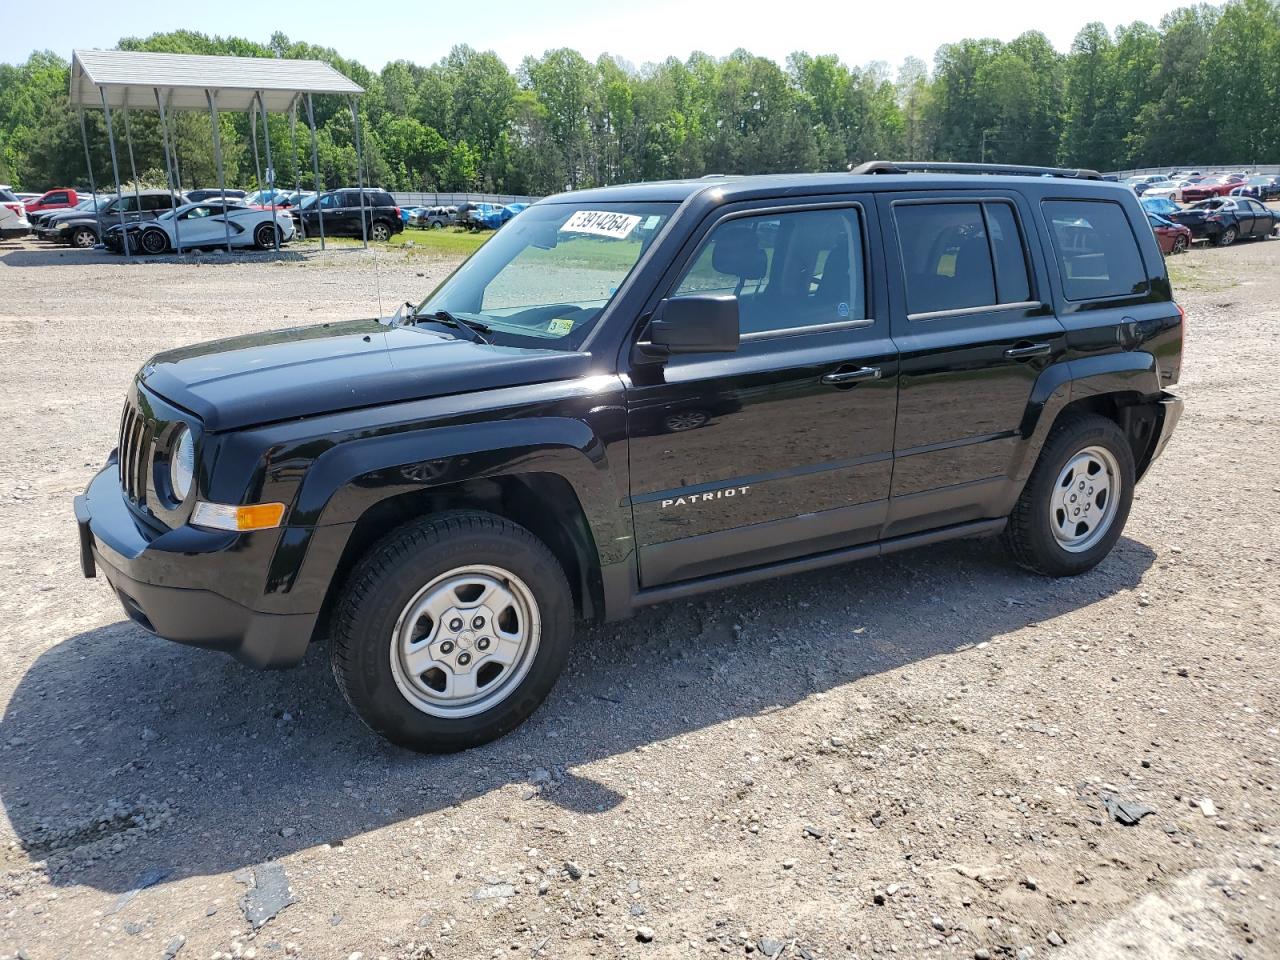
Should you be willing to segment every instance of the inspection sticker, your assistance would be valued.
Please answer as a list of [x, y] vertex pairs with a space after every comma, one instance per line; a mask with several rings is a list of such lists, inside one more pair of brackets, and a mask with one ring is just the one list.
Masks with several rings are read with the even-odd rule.
[[549, 323], [547, 329], [549, 333], [559, 336], [565, 335], [571, 332], [574, 326], [574, 320], [566, 318], [554, 318]]
[[581, 210], [576, 212], [559, 228], [561, 232], [584, 233], [620, 239], [627, 237], [641, 220], [641, 216], [603, 211]]

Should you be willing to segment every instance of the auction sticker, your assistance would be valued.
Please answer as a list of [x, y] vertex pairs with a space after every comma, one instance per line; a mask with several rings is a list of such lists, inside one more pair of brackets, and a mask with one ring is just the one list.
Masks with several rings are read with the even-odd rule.
[[641, 220], [641, 216], [603, 211], [581, 210], [576, 212], [558, 229], [562, 232], [584, 233], [620, 239], [627, 237]]

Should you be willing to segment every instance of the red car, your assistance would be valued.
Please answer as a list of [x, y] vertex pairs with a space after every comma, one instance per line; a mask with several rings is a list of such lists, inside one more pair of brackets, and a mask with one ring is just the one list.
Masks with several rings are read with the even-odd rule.
[[1231, 190], [1243, 183], [1245, 178], [1238, 175], [1225, 176], [1208, 178], [1196, 184], [1184, 187], [1181, 192], [1183, 203], [1189, 203], [1196, 202], [1201, 200], [1229, 195]]
[[75, 190], [70, 188], [56, 188], [45, 193], [39, 198], [26, 203], [26, 209], [29, 215], [43, 211], [62, 209], [69, 209], [77, 205], [83, 197], [79, 196]]
[[1193, 239], [1193, 233], [1188, 227], [1175, 223], [1157, 215], [1148, 213], [1148, 218], [1162, 253], [1167, 255], [1186, 252], [1191, 246]]

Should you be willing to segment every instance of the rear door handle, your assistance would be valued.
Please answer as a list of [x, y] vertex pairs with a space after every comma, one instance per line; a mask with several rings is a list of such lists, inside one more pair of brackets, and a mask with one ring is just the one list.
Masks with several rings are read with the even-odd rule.
[[880, 367], [862, 367], [851, 370], [839, 371], [825, 375], [820, 379], [823, 384], [839, 386], [864, 380], [880, 379], [882, 371]]
[[1004, 350], [1005, 358], [1018, 360], [1050, 355], [1053, 347], [1048, 343], [1026, 343]]

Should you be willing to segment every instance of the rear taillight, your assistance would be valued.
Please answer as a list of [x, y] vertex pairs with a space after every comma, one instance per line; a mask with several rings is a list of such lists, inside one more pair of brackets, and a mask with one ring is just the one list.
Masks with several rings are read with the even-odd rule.
[[3, 202], [3, 205], [11, 211], [21, 217], [25, 215], [25, 206], [20, 202]]
[[393, 208], [394, 210], [394, 216], [399, 217], [401, 216], [401, 209], [397, 206]]
[[1173, 304], [1178, 311], [1180, 318], [1180, 332], [1182, 340], [1185, 343], [1187, 332], [1186, 314], [1184, 309], [1176, 302]]

